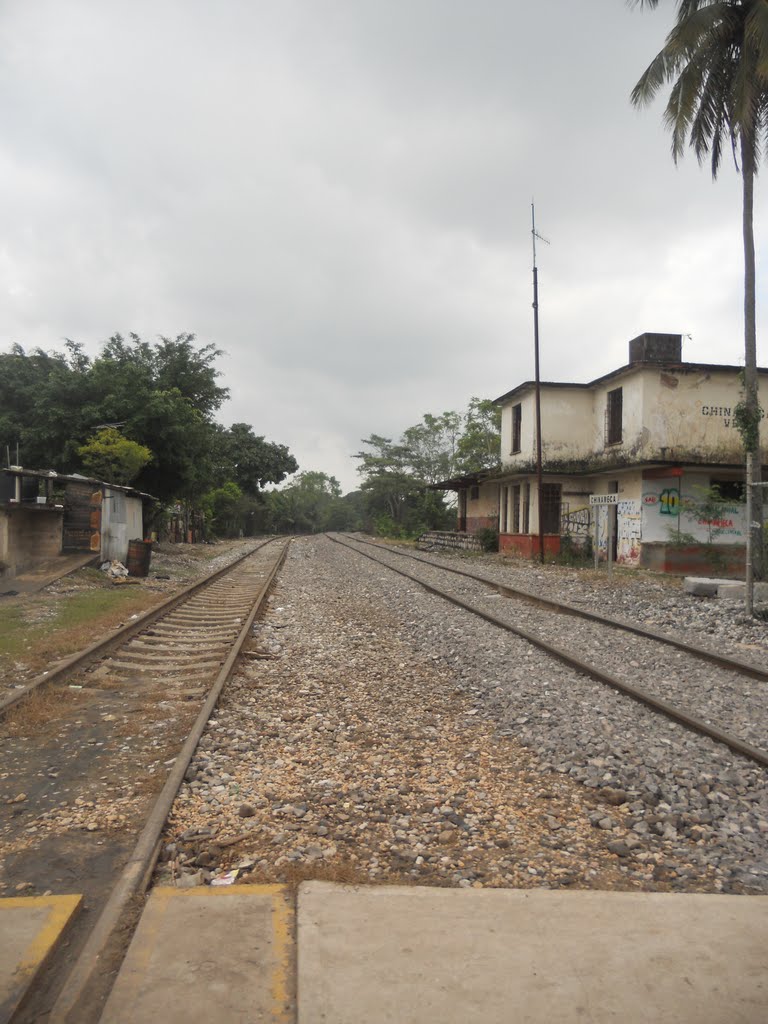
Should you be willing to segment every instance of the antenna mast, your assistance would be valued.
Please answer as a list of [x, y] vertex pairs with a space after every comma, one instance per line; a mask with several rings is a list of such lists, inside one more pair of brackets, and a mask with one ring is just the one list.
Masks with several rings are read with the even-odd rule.
[[541, 409], [539, 341], [538, 300], [538, 272], [536, 262], [536, 239], [540, 240], [546, 244], [550, 244], [548, 240], [538, 233], [535, 226], [535, 207], [532, 200], [531, 206], [533, 273], [534, 346], [535, 364], [535, 413], [538, 516], [539, 552], [539, 562], [544, 563], [543, 477], [542, 456]]

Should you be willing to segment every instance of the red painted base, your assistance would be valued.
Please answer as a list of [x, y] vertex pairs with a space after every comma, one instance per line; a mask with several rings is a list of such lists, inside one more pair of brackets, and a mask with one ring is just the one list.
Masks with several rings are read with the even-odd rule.
[[743, 579], [745, 570], [745, 549], [743, 545], [713, 545], [709, 547], [696, 545], [681, 547], [660, 543], [645, 543], [641, 545], [640, 567], [671, 574], [721, 577]]
[[[540, 553], [539, 536], [528, 534], [501, 534], [499, 540], [499, 550], [504, 553], [513, 554], [519, 557], [530, 559], [538, 558]], [[545, 557], [556, 557], [560, 552], [560, 543], [561, 539], [559, 535], [544, 535], [544, 551]]]

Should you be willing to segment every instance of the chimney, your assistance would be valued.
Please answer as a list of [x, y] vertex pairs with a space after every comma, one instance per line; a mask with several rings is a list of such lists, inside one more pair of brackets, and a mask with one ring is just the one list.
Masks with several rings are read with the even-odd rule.
[[655, 363], [659, 364], [680, 363], [682, 359], [682, 335], [647, 332], [630, 340], [629, 345], [629, 360], [630, 364], [639, 363]]

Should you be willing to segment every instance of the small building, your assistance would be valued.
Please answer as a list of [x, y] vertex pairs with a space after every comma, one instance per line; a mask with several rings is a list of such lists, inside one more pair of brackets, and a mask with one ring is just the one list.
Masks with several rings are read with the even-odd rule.
[[11, 577], [30, 569], [42, 561], [62, 554], [82, 551], [93, 553], [94, 559], [126, 561], [129, 541], [145, 537], [145, 512], [156, 500], [152, 496], [128, 487], [107, 483], [75, 474], [69, 475], [11, 467], [0, 472], [0, 573]]
[[[616, 501], [599, 515], [596, 541], [601, 555], [607, 556], [610, 536], [616, 562], [668, 571], [743, 572], [746, 530], [743, 445], [734, 421], [735, 408], [742, 398], [741, 366], [683, 362], [681, 335], [646, 333], [629, 341], [629, 363], [589, 383], [540, 383], [543, 478], [541, 492], [545, 554], [557, 555], [566, 541], [573, 546], [590, 544], [595, 535], [595, 515], [590, 504], [590, 495], [616, 495]], [[464, 486], [458, 481], [444, 481], [438, 488], [457, 490], [460, 511], [468, 529], [476, 508], [484, 520], [494, 507], [500, 549], [531, 558], [539, 554], [538, 504], [540, 499], [536, 472], [535, 383], [528, 380], [496, 399], [502, 408], [500, 472]], [[768, 462], [768, 435], [763, 424], [761, 447], [763, 465]], [[758, 377], [765, 388], [768, 383], [768, 369], [760, 368]]]

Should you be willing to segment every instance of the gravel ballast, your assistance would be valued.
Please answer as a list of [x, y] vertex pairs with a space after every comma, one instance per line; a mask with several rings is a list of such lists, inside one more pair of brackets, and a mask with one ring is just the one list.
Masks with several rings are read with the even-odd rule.
[[[227, 881], [222, 872], [239, 871], [239, 881], [289, 880], [308, 877], [461, 886], [562, 886], [686, 891], [768, 892], [768, 808], [764, 770], [554, 661], [524, 642], [426, 592], [422, 588], [324, 537], [294, 540], [264, 621], [255, 625], [252, 654], [232, 679], [190, 767], [167, 827], [159, 877], [183, 885]], [[550, 596], [590, 601], [590, 584], [571, 570], [537, 566], [511, 567], [480, 558], [477, 563], [512, 585], [539, 586]], [[639, 614], [632, 616], [632, 581], [622, 580], [611, 613], [647, 621], [651, 604], [658, 618], [666, 593], [646, 595], [650, 580], [637, 580]], [[686, 632], [684, 594], [662, 581], [676, 605], [676, 627]], [[765, 644], [765, 635], [744, 626], [749, 643]], [[614, 592], [597, 580], [595, 603]], [[563, 616], [562, 631], [579, 630], [579, 620]], [[656, 666], [643, 664], [643, 672], [657, 674]]]

